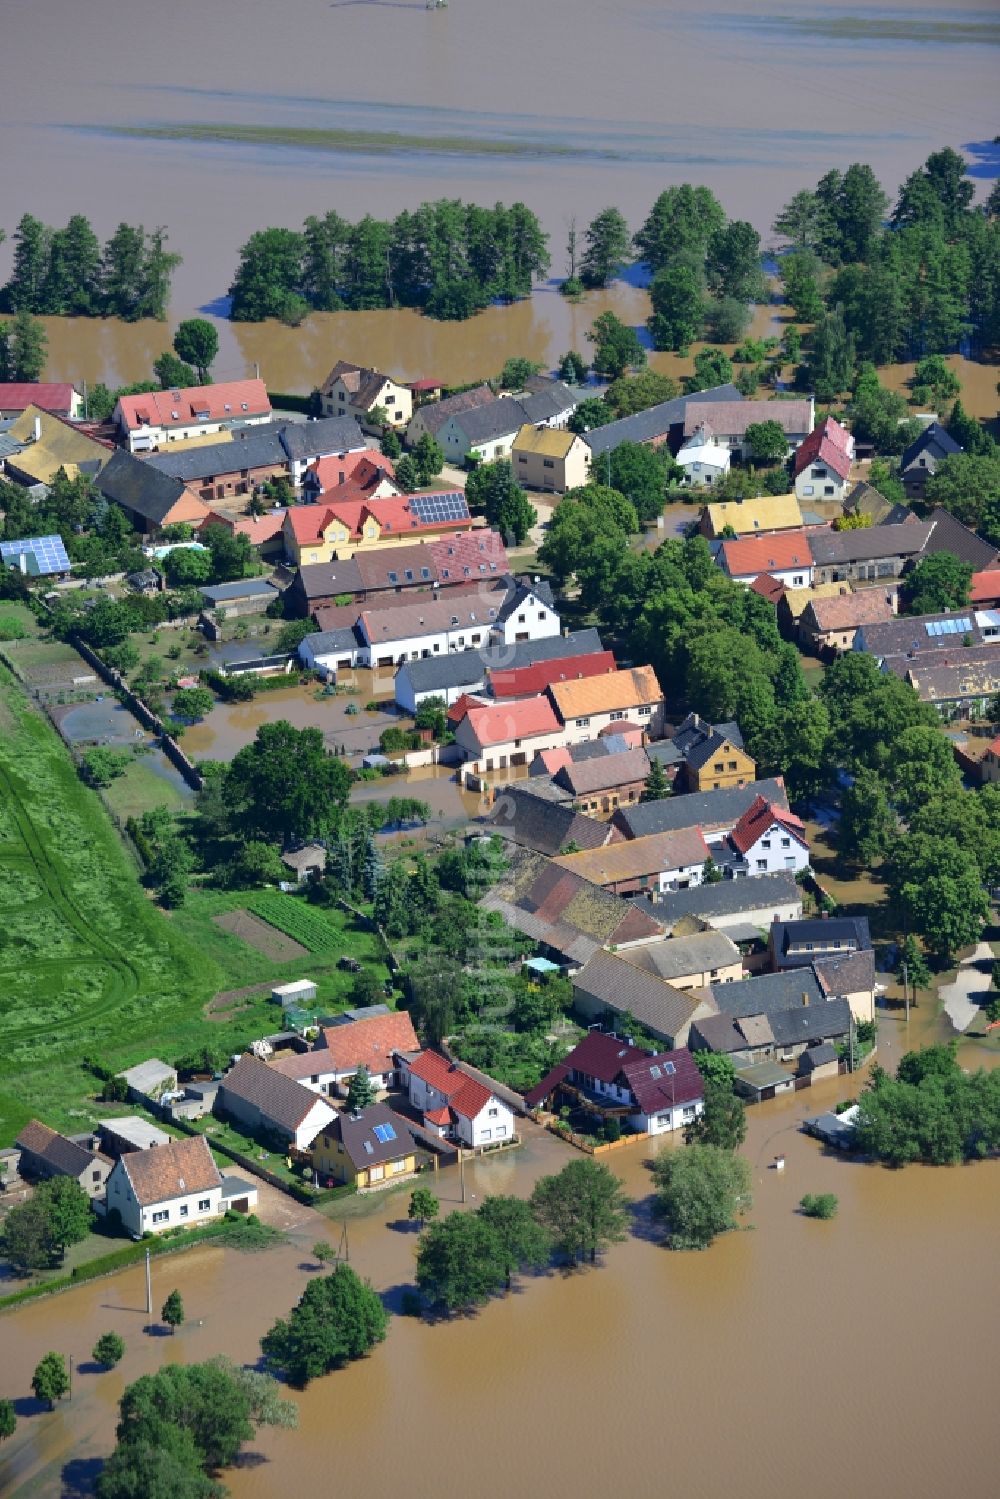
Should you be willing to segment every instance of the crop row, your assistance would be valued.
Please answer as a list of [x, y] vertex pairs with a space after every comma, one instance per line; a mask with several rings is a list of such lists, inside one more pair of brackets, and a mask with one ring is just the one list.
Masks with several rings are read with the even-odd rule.
[[250, 895], [245, 903], [251, 912], [300, 943], [314, 953], [336, 953], [342, 949], [342, 938], [338, 928], [324, 917], [322, 913], [293, 897], [276, 892], [264, 891]]

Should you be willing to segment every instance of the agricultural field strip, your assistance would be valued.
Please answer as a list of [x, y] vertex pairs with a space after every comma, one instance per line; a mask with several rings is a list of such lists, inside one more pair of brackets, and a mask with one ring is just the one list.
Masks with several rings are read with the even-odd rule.
[[244, 902], [247, 910], [304, 946], [313, 954], [339, 954], [343, 948], [340, 932], [319, 913], [294, 898], [275, 892], [250, 892]]

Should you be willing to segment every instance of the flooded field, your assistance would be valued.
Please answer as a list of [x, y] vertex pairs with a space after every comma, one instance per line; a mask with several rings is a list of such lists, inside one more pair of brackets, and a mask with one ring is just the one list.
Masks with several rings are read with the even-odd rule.
[[[221, 0], [209, 15], [195, 0], [176, 0], [167, 28], [152, 0], [135, 0], [126, 27], [111, 0], [69, 8], [60, 0], [7, 7], [0, 50], [7, 65], [0, 114], [4, 140], [4, 228], [27, 210], [54, 224], [85, 211], [105, 238], [122, 217], [165, 226], [184, 261], [174, 282], [173, 321], [200, 309], [220, 316], [242, 241], [265, 224], [299, 225], [309, 213], [393, 214], [424, 199], [524, 200], [551, 234], [552, 275], [563, 274], [566, 228], [615, 202], [636, 228], [663, 185], [686, 180], [708, 183], [734, 217], [748, 217], [765, 233], [782, 202], [830, 168], [868, 160], [891, 192], [934, 148], [993, 139], [998, 29], [992, 0], [969, 0], [943, 18], [929, 0], [834, 8], [796, 0], [772, 18], [747, 0], [710, 12], [690, 0], [585, 7], [557, 0], [542, 8], [517, 0], [502, 8], [469, 0], [429, 13], [422, 0], [240, 0]], [[219, 378], [246, 374], [256, 360], [272, 389], [308, 390], [339, 357], [370, 361], [408, 378], [429, 374], [452, 383], [493, 374], [511, 353], [551, 361], [582, 338], [594, 315], [608, 305], [636, 324], [647, 315], [645, 292], [620, 284], [571, 308], [549, 285], [520, 307], [488, 310], [470, 324], [436, 324], [409, 312], [322, 315], [298, 329], [220, 323]], [[148, 323], [124, 327], [50, 324], [49, 376], [121, 381], [142, 378], [169, 341], [169, 329]], [[10, 242], [0, 252], [0, 275], [9, 265]], [[378, 58], [378, 67], [355, 67], [357, 57]], [[982, 151], [975, 171], [989, 175]]]
[[[503, 1499], [512, 1489], [564, 1499], [625, 1488], [645, 1499], [676, 1491], [714, 1498], [735, 1489], [753, 1499], [779, 1494], [926, 1496], [945, 1490], [978, 1499], [993, 1494], [995, 1329], [990, 1290], [1000, 1219], [1000, 1164], [891, 1172], [829, 1155], [796, 1129], [801, 1116], [827, 1108], [848, 1090], [843, 1079], [754, 1109], [746, 1150], [755, 1174], [748, 1231], [726, 1237], [704, 1254], [668, 1254], [650, 1233], [646, 1147], [641, 1141], [611, 1159], [639, 1206], [635, 1234], [596, 1272], [546, 1276], [473, 1318], [433, 1327], [396, 1316], [386, 1345], [361, 1364], [316, 1382], [299, 1395], [299, 1431], [264, 1433], [242, 1469], [224, 1475], [236, 1499], [329, 1493], [369, 1487], [387, 1429], [416, 1474], [415, 1492], [457, 1499], [468, 1492], [471, 1472], [482, 1499]], [[14, 1441], [5, 1444], [3, 1492], [29, 1499], [84, 1492], [100, 1456], [112, 1446], [115, 1406], [124, 1384], [167, 1359], [197, 1359], [219, 1351], [253, 1362], [260, 1334], [300, 1295], [322, 1223], [304, 1209], [288, 1246], [254, 1257], [208, 1248], [154, 1265], [154, 1305], [176, 1285], [190, 1320], [173, 1340], [145, 1335], [144, 1286], [140, 1268], [4, 1317], [5, 1356], [0, 1393], [17, 1399], [21, 1420]], [[397, 1307], [412, 1276], [414, 1234], [405, 1223], [405, 1193], [378, 1197], [348, 1223], [351, 1263]], [[475, 1165], [467, 1174], [471, 1201], [488, 1192], [528, 1193], [535, 1178], [572, 1158], [569, 1148], [529, 1126], [525, 1150]], [[75, 1354], [74, 1398], [51, 1415], [40, 1413], [28, 1393], [31, 1369], [48, 1347]], [[85, 1368], [96, 1335], [111, 1328], [126, 1338], [126, 1361], [112, 1374]], [[835, 1191], [841, 1211], [829, 1225], [800, 1218], [795, 1207], [803, 1192]], [[906, 1045], [901, 1020], [883, 1025], [884, 1060]], [[458, 1202], [458, 1181], [451, 1171], [437, 1183], [446, 1212]], [[787, 1158], [784, 1174], [768, 1169], [779, 1152]]]

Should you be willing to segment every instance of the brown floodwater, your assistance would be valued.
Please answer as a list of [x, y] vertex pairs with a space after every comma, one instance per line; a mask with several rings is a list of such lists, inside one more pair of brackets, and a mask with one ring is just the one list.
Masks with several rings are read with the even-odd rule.
[[[619, 1490], [650, 1498], [676, 1491], [711, 1499], [734, 1490], [753, 1499], [808, 1492], [821, 1499], [850, 1495], [937, 1496], [941, 1491], [981, 1499], [995, 1492], [995, 1383], [997, 1319], [991, 1291], [1000, 1226], [1000, 1161], [953, 1169], [908, 1168], [896, 1173], [840, 1159], [799, 1133], [797, 1120], [846, 1094], [842, 1080], [753, 1109], [746, 1152], [753, 1169], [754, 1205], [744, 1232], [727, 1236], [703, 1254], [669, 1254], [655, 1242], [643, 1207], [634, 1237], [612, 1249], [599, 1270], [540, 1278], [471, 1319], [431, 1326], [398, 1316], [376, 1355], [299, 1393], [299, 1430], [263, 1433], [253, 1445], [257, 1457], [225, 1478], [236, 1499], [363, 1491], [388, 1458], [418, 1496], [500, 1498], [516, 1491], [564, 1499]], [[18, 1399], [23, 1419], [0, 1459], [0, 1492], [25, 1499], [73, 1492], [66, 1479], [86, 1476], [112, 1444], [115, 1406], [124, 1384], [166, 1360], [192, 1360], [220, 1352], [252, 1362], [260, 1335], [300, 1294], [321, 1220], [305, 1212], [288, 1245], [258, 1257], [205, 1248], [154, 1265], [154, 1306], [176, 1285], [191, 1319], [174, 1339], [146, 1335], [142, 1270], [135, 1270], [12, 1313], [0, 1321], [4, 1350], [0, 1395]], [[378, 1198], [348, 1224], [352, 1264], [397, 1306], [401, 1289], [411, 1283], [414, 1236], [400, 1225], [406, 1194]], [[111, 1328], [126, 1337], [127, 1357], [116, 1373], [76, 1372], [73, 1398], [51, 1415], [35, 1411], [29, 1393], [31, 1369], [49, 1347], [85, 1361], [98, 1334]], [[468, 1169], [470, 1201], [490, 1192], [528, 1193], [535, 1178], [573, 1158], [569, 1147], [529, 1126], [524, 1150]], [[608, 1158], [640, 1205], [650, 1194], [645, 1145], [640, 1141]], [[841, 1207], [832, 1223], [809, 1222], [795, 1212], [803, 1192], [835, 1191]], [[883, 1060], [891, 1063], [905, 1043], [904, 1022], [890, 1017], [883, 1023]], [[446, 1211], [458, 1204], [454, 1170], [437, 1183]], [[911, 1021], [911, 1039], [937, 1031], [928, 1013]], [[778, 1153], [787, 1159], [783, 1174], [769, 1168]]]
[[[735, 217], [748, 217], [765, 235], [779, 205], [830, 168], [869, 160], [890, 192], [934, 148], [993, 139], [998, 29], [993, 0], [969, 0], [946, 16], [929, 0], [892, 0], [851, 13], [793, 0], [774, 19], [746, 0], [709, 12], [695, 0], [582, 6], [575, 0], [460, 1], [433, 13], [419, 0], [220, 0], [209, 10], [197, 0], [173, 0], [168, 26], [154, 0], [133, 0], [126, 25], [114, 0], [33, 0], [5, 8], [0, 36], [3, 223], [9, 232], [25, 209], [53, 224], [84, 211], [104, 238], [121, 218], [166, 226], [183, 262], [175, 277], [171, 322], [200, 310], [219, 315], [242, 241], [264, 224], [299, 225], [308, 213], [387, 214], [445, 194], [480, 202], [524, 200], [551, 234], [552, 275], [564, 273], [566, 228], [615, 202], [636, 228], [661, 187], [681, 181], [705, 182]], [[495, 373], [511, 353], [551, 362], [569, 346], [585, 349], [584, 332], [605, 305], [638, 324], [648, 309], [643, 291], [622, 283], [572, 308], [546, 285], [527, 304], [484, 312], [470, 324], [436, 324], [411, 312], [313, 316], [300, 330], [220, 322], [219, 379], [248, 373], [256, 360], [272, 389], [309, 390], [339, 356], [376, 363], [407, 379], [427, 374], [452, 383]], [[169, 339], [169, 327], [51, 324], [48, 376], [122, 381], [143, 378]], [[183, 136], [196, 127], [339, 131], [336, 150], [256, 140], [197, 141]], [[394, 132], [392, 150], [371, 140], [371, 132]], [[134, 138], [134, 129], [168, 132], [171, 138]], [[9, 266], [10, 243], [0, 249], [0, 275]]]

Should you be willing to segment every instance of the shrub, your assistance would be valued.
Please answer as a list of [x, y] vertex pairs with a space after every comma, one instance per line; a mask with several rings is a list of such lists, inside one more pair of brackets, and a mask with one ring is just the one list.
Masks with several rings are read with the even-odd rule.
[[807, 1194], [802, 1197], [799, 1206], [804, 1216], [825, 1220], [831, 1219], [836, 1215], [838, 1207], [838, 1200], [835, 1194], [829, 1193], [822, 1194]]
[[113, 1332], [107, 1332], [98, 1339], [92, 1351], [92, 1356], [95, 1362], [109, 1368], [113, 1368], [119, 1363], [125, 1352], [125, 1345], [123, 1339], [117, 1334]]

